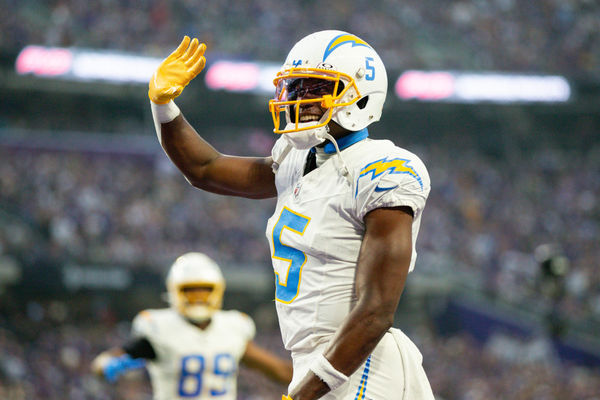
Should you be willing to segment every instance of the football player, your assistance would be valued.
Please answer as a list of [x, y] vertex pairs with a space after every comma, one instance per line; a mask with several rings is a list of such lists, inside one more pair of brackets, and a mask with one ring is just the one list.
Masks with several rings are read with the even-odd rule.
[[416, 257], [415, 245], [423, 211], [430, 189], [430, 181], [426, 167], [417, 156], [387, 140], [369, 139], [368, 125], [380, 119], [388, 85], [384, 64], [374, 49], [361, 38], [343, 31], [327, 30], [308, 35], [294, 45], [274, 80], [275, 94], [269, 105], [278, 139], [269, 157], [239, 157], [222, 154], [205, 141], [186, 120], [173, 100], [204, 67], [206, 46], [185, 36], [179, 47], [161, 63], [149, 83], [149, 98], [158, 137], [165, 152], [192, 185], [211, 192], [257, 199], [277, 196], [277, 206], [266, 228], [275, 276], [275, 297], [281, 332], [285, 346], [292, 354], [295, 374], [284, 398], [296, 400], [315, 399], [433, 399], [431, 388], [422, 366], [422, 354], [406, 335], [393, 327], [394, 316], [409, 272], [414, 268]]
[[292, 364], [253, 343], [255, 327], [250, 317], [238, 311], [223, 311], [221, 307], [225, 286], [225, 281], [217, 264], [205, 254], [192, 252], [180, 256], [171, 267], [166, 280], [170, 308], [141, 311], [134, 319], [132, 340], [121, 347], [108, 350], [97, 356], [92, 364], [92, 370], [112, 383], [125, 372], [146, 366], [149, 372], [153, 389], [154, 398], [158, 400], [187, 399], [218, 399], [236, 400], [236, 382], [239, 362], [257, 370], [279, 383], [289, 384], [292, 376]]

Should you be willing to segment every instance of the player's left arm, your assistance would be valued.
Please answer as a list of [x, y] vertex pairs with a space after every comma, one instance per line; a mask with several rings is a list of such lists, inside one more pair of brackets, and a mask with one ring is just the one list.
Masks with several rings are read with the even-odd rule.
[[364, 218], [366, 229], [359, 256], [355, 281], [357, 300], [356, 305], [346, 318], [323, 354], [324, 360], [311, 368], [306, 376], [289, 394], [293, 400], [317, 399], [330, 391], [330, 387], [312, 371], [320, 369], [322, 375], [330, 375], [330, 381], [339, 381], [350, 376], [361, 365], [393, 323], [395, 311], [403, 291], [410, 264], [412, 251], [412, 232], [413, 212], [410, 207], [395, 207], [393, 208], [378, 208], [371, 211]]
[[151, 344], [146, 338], [140, 337], [131, 340], [121, 347], [116, 347], [106, 350], [101, 353], [92, 361], [91, 368], [96, 375], [103, 377], [110, 382], [114, 382], [122, 375], [128, 371], [136, 369], [142, 368], [146, 365], [146, 361], [156, 359], [156, 354]]
[[259, 346], [252, 341], [249, 341], [247, 345], [246, 350], [241, 360], [244, 365], [260, 372], [272, 380], [286, 385], [289, 384], [292, 378], [292, 364], [290, 360], [286, 360], [271, 352]]

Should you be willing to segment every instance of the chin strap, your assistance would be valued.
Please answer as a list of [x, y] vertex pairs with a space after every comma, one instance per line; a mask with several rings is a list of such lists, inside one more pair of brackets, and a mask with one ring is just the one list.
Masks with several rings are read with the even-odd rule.
[[279, 167], [285, 158], [291, 150], [293, 146], [288, 142], [287, 142], [285, 147], [277, 159], [273, 159], [272, 167], [273, 173], [276, 173]]
[[[340, 162], [341, 166], [341, 170], [342, 176], [344, 176], [350, 185], [351, 188], [354, 182], [354, 178], [350, 172], [338, 145], [335, 139], [329, 132], [329, 127], [326, 125], [325, 127], [321, 127], [316, 129], [322, 130], [317, 134], [321, 137], [328, 140], [332, 143], [335, 148], [335, 152]], [[283, 161], [287, 156], [294, 146], [290, 141], [286, 141], [286, 144], [283, 150], [276, 159], [273, 159], [273, 163], [270, 167], [273, 169], [273, 173], [277, 173], [279, 167]], [[285, 135], [284, 138], [288, 138]]]
[[287, 144], [279, 155], [277, 159], [273, 159], [272, 169], [275, 174], [279, 167], [291, 150], [292, 148], [303, 149], [308, 149], [325, 141], [329, 131], [329, 126], [325, 126], [305, 131], [303, 133], [311, 136], [307, 137], [305, 142], [303, 141], [298, 141], [298, 138], [293, 138], [283, 133], [283, 138]]
[[336, 150], [336, 154], [339, 160], [340, 160], [341, 168], [341, 172], [344, 177], [348, 180], [348, 184], [349, 183], [351, 187], [354, 181], [354, 180], [344, 160], [338, 145], [337, 142], [333, 136], [329, 134], [328, 130], [324, 135], [334, 146]]

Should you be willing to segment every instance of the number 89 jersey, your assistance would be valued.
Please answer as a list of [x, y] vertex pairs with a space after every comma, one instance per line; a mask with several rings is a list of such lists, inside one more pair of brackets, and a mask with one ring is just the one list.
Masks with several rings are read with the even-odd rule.
[[[304, 166], [309, 150], [291, 149], [277, 170], [275, 179], [278, 195], [276, 210], [268, 222], [266, 232], [269, 241], [275, 275], [276, 305], [284, 346], [296, 355], [313, 351], [316, 347], [327, 342], [349, 312], [355, 301], [354, 280], [359, 251], [365, 231], [364, 217], [371, 210], [383, 207], [409, 206], [414, 212], [412, 231], [413, 250], [410, 271], [414, 268], [416, 256], [415, 245], [424, 206], [430, 190], [430, 180], [425, 166], [417, 156], [387, 140], [372, 140], [367, 137], [342, 150], [341, 154], [350, 174], [350, 179], [341, 174], [342, 166], [338, 155], [333, 154], [322, 165], [303, 176]], [[273, 149], [273, 158], [277, 160], [285, 145], [285, 139], [280, 137]], [[350, 135], [365, 135], [365, 130]]]
[[253, 339], [255, 332], [254, 322], [245, 314], [235, 311], [216, 311], [209, 326], [203, 330], [188, 322], [175, 311], [170, 309], [147, 310], [138, 314], [133, 322], [133, 335], [137, 337], [145, 337], [151, 344], [156, 354], [156, 359], [150, 360], [147, 365], [151, 380], [155, 400], [191, 399], [198, 400], [213, 399], [236, 400], [236, 384], [239, 361], [245, 352], [248, 341]]

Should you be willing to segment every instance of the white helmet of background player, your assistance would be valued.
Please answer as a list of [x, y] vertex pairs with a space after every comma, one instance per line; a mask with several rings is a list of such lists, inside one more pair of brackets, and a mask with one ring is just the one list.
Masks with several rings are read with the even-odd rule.
[[191, 252], [178, 257], [169, 270], [166, 281], [169, 302], [172, 307], [185, 317], [195, 322], [202, 322], [210, 319], [214, 312], [221, 308], [225, 285], [225, 281], [218, 265], [210, 258], [203, 253]]
[[[324, 132], [328, 134], [327, 125], [332, 120], [349, 131], [359, 131], [380, 118], [387, 91], [387, 76], [384, 64], [377, 53], [368, 43], [356, 36], [346, 32], [334, 30], [325, 30], [308, 35], [295, 44], [289, 53], [284, 64], [274, 80], [276, 88], [275, 97], [269, 103], [269, 108], [272, 114], [275, 133], [284, 134], [295, 148], [308, 148], [325, 141]], [[318, 121], [306, 116], [299, 120], [301, 104], [317, 103], [326, 111]], [[285, 113], [286, 126], [281, 129], [280, 114]], [[302, 88], [302, 82], [311, 82], [310, 87]], [[311, 92], [311, 96], [305, 96], [307, 90]]]

